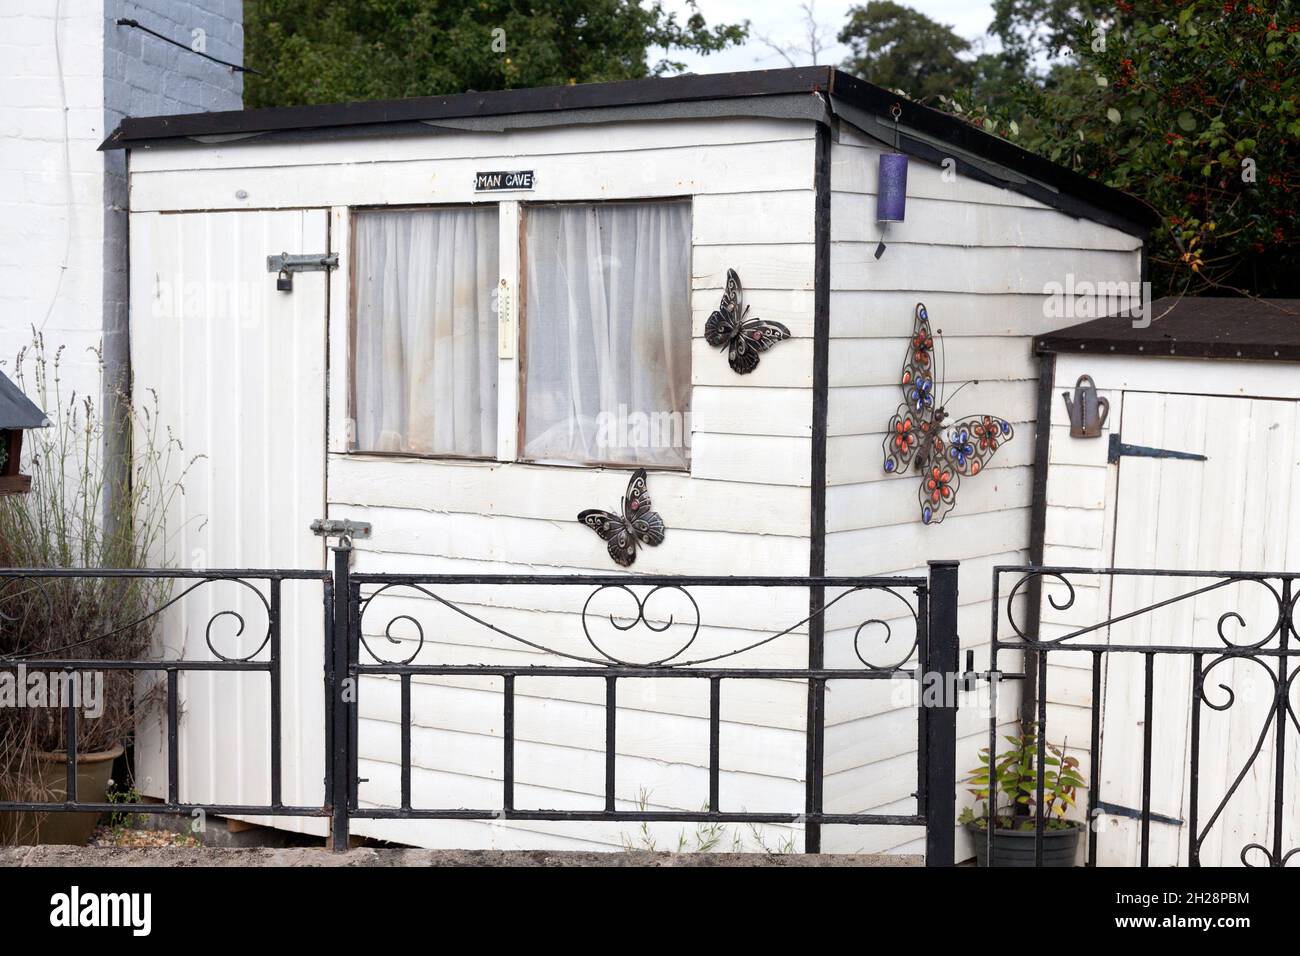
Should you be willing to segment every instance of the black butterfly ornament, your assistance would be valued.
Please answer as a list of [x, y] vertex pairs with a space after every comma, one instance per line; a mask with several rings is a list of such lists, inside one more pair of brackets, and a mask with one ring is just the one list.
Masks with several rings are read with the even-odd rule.
[[618, 513], [595, 509], [583, 510], [577, 519], [593, 530], [601, 539], [606, 541], [609, 554], [618, 565], [626, 567], [634, 563], [638, 545], [658, 546], [665, 538], [665, 526], [661, 516], [652, 510], [647, 485], [646, 469], [639, 469], [631, 476]]
[[936, 377], [934, 365], [934, 339], [925, 305], [918, 303], [915, 310], [915, 323], [900, 381], [904, 399], [890, 420], [883, 446], [885, 472], [900, 475], [911, 465], [921, 480], [917, 495], [923, 524], [938, 524], [954, 506], [961, 477], [977, 476], [999, 448], [1014, 436], [1009, 422], [990, 415], [976, 415], [961, 419], [946, 427], [947, 416], [942, 398], [936, 400]]
[[748, 303], [741, 310], [742, 286], [735, 269], [728, 269], [726, 287], [718, 309], [710, 315], [705, 328], [705, 339], [711, 346], [728, 349], [728, 359], [732, 370], [739, 374], [749, 374], [759, 365], [759, 353], [767, 351], [777, 343], [791, 337], [790, 329], [778, 322], [747, 317], [749, 309]]

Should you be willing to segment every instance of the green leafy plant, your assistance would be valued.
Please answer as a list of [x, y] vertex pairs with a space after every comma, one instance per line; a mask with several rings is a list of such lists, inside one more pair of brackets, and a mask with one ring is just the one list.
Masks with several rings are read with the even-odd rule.
[[1039, 812], [1045, 818], [1044, 829], [1063, 829], [1078, 826], [1078, 822], [1066, 819], [1067, 811], [1076, 805], [1076, 793], [1085, 783], [1078, 759], [1067, 754], [1065, 749], [1043, 741], [1043, 804], [1037, 807], [1039, 737], [1034, 732], [1004, 737], [1012, 746], [990, 759], [990, 748], [980, 750], [979, 765], [964, 782], [974, 785], [968, 790], [983, 806], [979, 816], [969, 806], [962, 812], [959, 822], [987, 828], [990, 818], [998, 829], [1034, 830]]
[[[109, 815], [109, 826], [116, 834], [123, 830], [135, 828], [139, 825], [142, 818], [139, 813], [128, 810], [116, 810]], [[133, 787], [128, 788], [111, 788], [107, 795], [108, 802], [115, 805], [128, 806], [137, 806], [143, 801], [140, 792]]]

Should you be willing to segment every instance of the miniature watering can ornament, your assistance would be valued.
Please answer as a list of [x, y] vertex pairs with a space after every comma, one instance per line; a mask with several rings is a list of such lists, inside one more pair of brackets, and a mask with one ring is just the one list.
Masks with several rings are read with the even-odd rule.
[[1070, 436], [1080, 438], [1091, 438], [1100, 437], [1102, 427], [1108, 417], [1109, 405], [1107, 398], [1098, 397], [1095, 384], [1091, 377], [1085, 374], [1080, 376], [1076, 383], [1073, 398], [1068, 391], [1062, 394], [1065, 401], [1070, 422]]

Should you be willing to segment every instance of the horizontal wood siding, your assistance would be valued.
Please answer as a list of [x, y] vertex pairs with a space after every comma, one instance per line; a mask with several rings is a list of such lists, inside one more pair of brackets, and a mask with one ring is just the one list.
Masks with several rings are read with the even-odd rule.
[[[134, 173], [137, 205], [239, 206], [238, 188], [256, 205], [331, 205], [334, 248], [344, 260], [331, 277], [329, 515], [373, 522], [374, 536], [357, 544], [354, 570], [376, 572], [561, 574], [615, 571], [602, 542], [574, 519], [582, 508], [616, 506], [628, 470], [347, 454], [349, 205], [496, 201], [471, 191], [474, 169], [528, 167], [537, 171], [537, 190], [507, 197], [524, 202], [682, 196], [692, 198], [692, 461], [690, 471], [651, 473], [650, 493], [669, 530], [663, 546], [640, 549], [633, 573], [806, 575], [810, 504], [813, 269], [813, 127], [805, 123], [736, 120], [474, 134], [287, 150], [268, 144], [200, 152], [210, 168], [196, 174], [185, 159], [154, 152]], [[420, 636], [406, 615], [422, 624], [426, 643], [419, 660], [467, 663], [564, 663], [500, 632], [573, 655], [592, 657], [580, 613], [590, 589], [538, 588], [440, 588], [438, 593], [499, 630], [484, 627], [410, 590], [397, 589], [375, 602], [362, 622], [367, 645], [387, 659], [403, 659], [415, 649]], [[618, 806], [697, 811], [708, 800], [708, 682], [684, 679], [621, 682], [618, 691]], [[502, 690], [500, 680], [449, 678], [413, 682], [412, 786], [416, 806], [501, 806]], [[604, 685], [601, 680], [536, 678], [516, 682], [516, 806], [578, 809], [603, 805]], [[803, 807], [805, 688], [794, 682], [736, 681], [722, 686], [721, 797], [724, 808], [796, 812]], [[798, 666], [807, 659], [806, 590], [707, 590], [696, 594], [703, 624], [688, 657], [721, 655], [789, 628], [790, 633], [744, 654], [737, 665]], [[608, 848], [655, 839], [663, 848], [696, 838], [691, 827], [576, 824], [463, 821], [425, 823], [358, 820], [354, 832], [406, 842], [473, 847]], [[360, 699], [362, 805], [394, 806], [400, 790], [399, 683], [393, 679], [365, 678]], [[704, 326], [722, 294], [728, 267], [740, 273], [752, 314], [784, 322], [795, 334], [743, 379], [703, 339]], [[635, 660], [682, 634], [683, 608], [665, 635], [613, 632], [595, 612], [586, 622], [605, 649]], [[761, 831], [773, 847], [801, 838], [797, 828], [773, 827]], [[727, 835], [754, 849], [755, 837], [742, 827]], [[511, 366], [503, 362], [501, 390], [509, 389]], [[516, 267], [509, 253], [502, 255], [503, 275]]]
[[[913, 158], [909, 163], [906, 221], [883, 226], [875, 220], [878, 145], [853, 130], [844, 130], [833, 150], [831, 340], [827, 483], [827, 571], [833, 575], [919, 572], [931, 558], [961, 559], [959, 624], [963, 650], [975, 650], [975, 667], [987, 667], [993, 565], [1024, 562], [1028, 549], [1038, 362], [1030, 353], [1031, 336], [1076, 320], [1048, 317], [1044, 311], [1044, 286], [1051, 282], [1131, 282], [1140, 278], [1140, 241], [1117, 230], [1073, 218], [1019, 194], [959, 177], [945, 178], [942, 169]], [[926, 303], [934, 330], [943, 332], [940, 359], [949, 395], [961, 383], [975, 380], [947, 408], [952, 417], [988, 412], [1011, 421], [1016, 433], [979, 477], [963, 480], [956, 507], [938, 527], [924, 527], [919, 520], [916, 476], [888, 477], [881, 466], [886, 425], [903, 397], [897, 385], [918, 300]], [[831, 697], [827, 794], [842, 801], [835, 810], [913, 809], [917, 778], [912, 689], [873, 685]], [[987, 702], [970, 699], [959, 710], [958, 777], [975, 764], [977, 750], [987, 744]], [[828, 828], [828, 847], [917, 850], [921, 834], [907, 829], [862, 835], [847, 828]], [[1015, 719], [1018, 692], [1003, 684], [998, 715], [1009, 724]], [[899, 621], [897, 634], [911, 641], [910, 621]], [[958, 856], [970, 852], [968, 838], [959, 833]], [[1062, 310], [1086, 308], [1078, 299], [1062, 304]], [[882, 238], [887, 247], [879, 260], [873, 255]], [[1005, 606], [997, 609], [1005, 629]]]

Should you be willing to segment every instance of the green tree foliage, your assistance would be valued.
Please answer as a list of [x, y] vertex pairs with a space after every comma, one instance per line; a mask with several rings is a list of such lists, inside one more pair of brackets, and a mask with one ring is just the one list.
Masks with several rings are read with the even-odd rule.
[[946, 104], [984, 127], [1105, 183], [1144, 197], [1162, 216], [1151, 242], [1152, 279], [1157, 294], [1246, 291], [1276, 295], [1300, 295], [1300, 40], [1300, 0], [1278, 0], [1262, 5], [1234, 0], [1122, 0], [1114, 5], [1109, 31], [1088, 23], [1077, 23], [1072, 36], [1073, 61], [1056, 65], [1042, 82], [1022, 83], [1003, 104], [991, 104], [975, 93], [960, 94]]
[[1074, 40], [1079, 22], [1090, 22], [1106, 26], [1114, 14], [1114, 4], [1073, 0], [993, 0], [994, 19], [988, 31], [999, 39], [1002, 49], [1001, 58], [1023, 72], [1033, 72], [1039, 58], [1056, 59], [1066, 52]]
[[684, 21], [664, 9], [661, 0], [645, 3], [634, 0], [477, 0], [460, 4], [437, 0], [245, 0], [246, 61], [264, 75], [248, 75], [244, 101], [250, 107], [346, 101], [640, 78], [681, 70], [682, 64], [666, 59], [650, 65], [647, 52], [652, 48], [710, 53], [744, 40], [748, 23], [709, 27], [694, 5]]
[[908, 7], [888, 0], [871, 0], [864, 5], [850, 8], [848, 22], [838, 35], [839, 42], [849, 45], [851, 54], [844, 64], [845, 69], [876, 85], [891, 89], [900, 89], [915, 99], [925, 99], [952, 92], [953, 88], [972, 84], [976, 76], [973, 65], [958, 55], [970, 51], [970, 44], [947, 27]]

